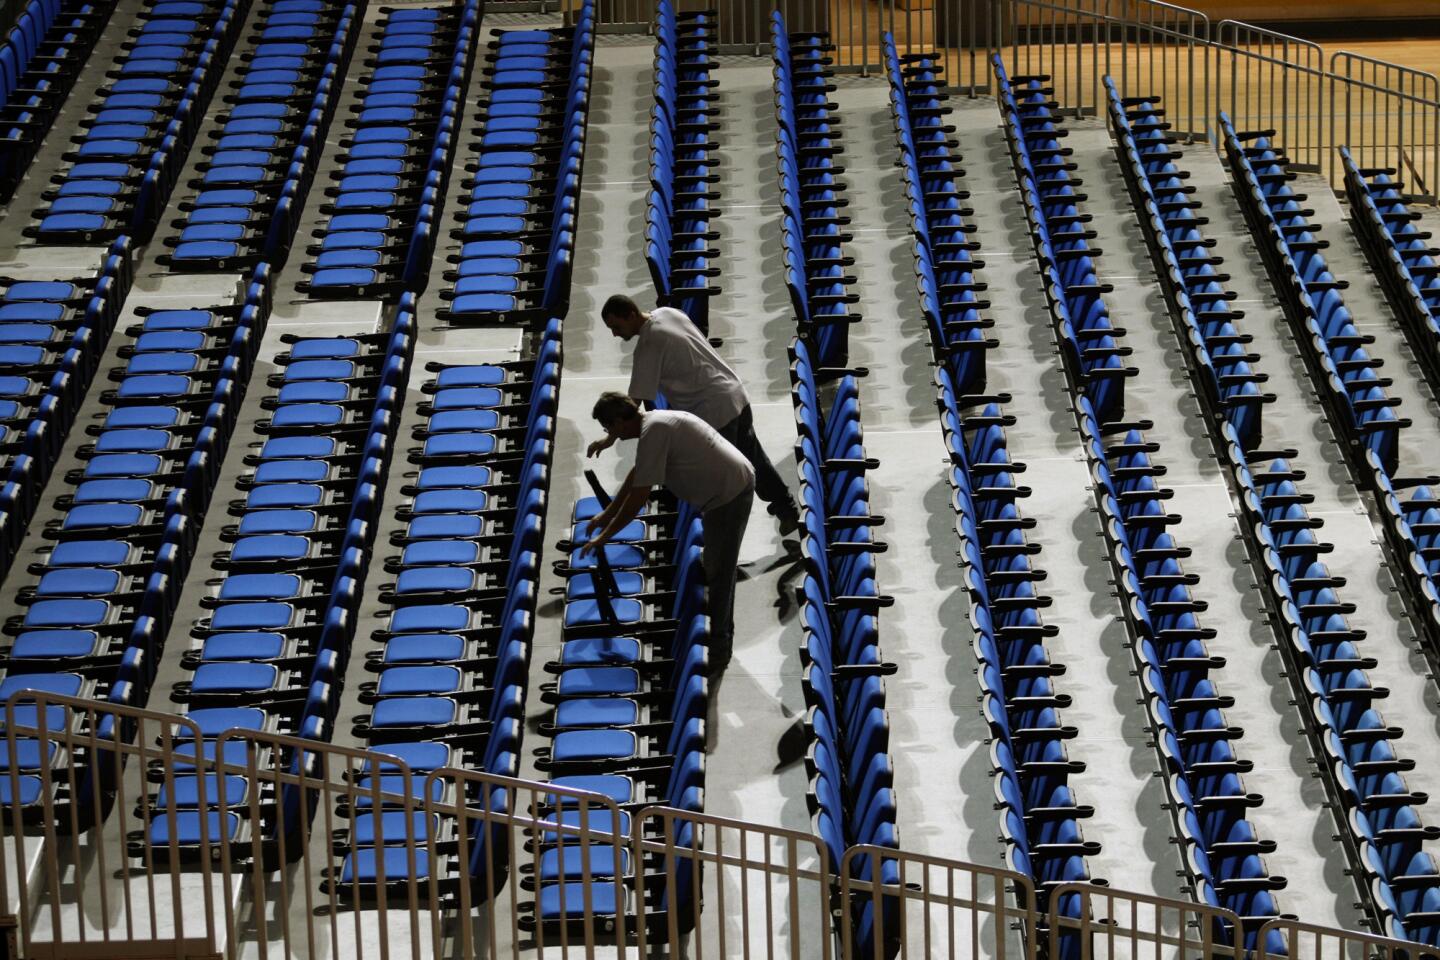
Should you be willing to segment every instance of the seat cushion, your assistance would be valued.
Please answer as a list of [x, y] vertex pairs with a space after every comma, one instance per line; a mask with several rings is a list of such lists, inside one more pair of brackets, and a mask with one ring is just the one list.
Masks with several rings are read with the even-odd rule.
[[558, 705], [555, 715], [554, 725], [563, 728], [621, 726], [631, 726], [639, 721], [639, 709], [633, 700], [601, 697], [567, 700]]
[[561, 675], [557, 688], [561, 697], [583, 697], [629, 695], [638, 692], [640, 688], [639, 673], [632, 667], [595, 667], [567, 670]]
[[623, 730], [598, 729], [594, 730], [563, 731], [553, 738], [552, 755], [556, 762], [575, 762], [622, 759], [633, 756], [637, 748], [637, 740], [634, 734]]

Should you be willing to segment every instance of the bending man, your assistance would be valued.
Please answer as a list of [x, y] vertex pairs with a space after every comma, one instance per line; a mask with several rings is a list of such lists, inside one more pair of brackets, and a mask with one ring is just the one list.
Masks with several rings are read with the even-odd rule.
[[661, 485], [702, 512], [704, 536], [703, 561], [708, 587], [711, 624], [710, 676], [719, 676], [729, 661], [733, 646], [733, 604], [740, 548], [754, 499], [755, 473], [740, 451], [696, 415], [676, 410], [643, 411], [631, 397], [608, 391], [597, 400], [592, 415], [607, 432], [607, 447], [617, 440], [638, 440], [635, 464], [610, 504], [589, 522], [590, 537], [581, 552], [587, 555], [602, 547], [619, 530], [636, 517], [648, 499], [652, 486]]

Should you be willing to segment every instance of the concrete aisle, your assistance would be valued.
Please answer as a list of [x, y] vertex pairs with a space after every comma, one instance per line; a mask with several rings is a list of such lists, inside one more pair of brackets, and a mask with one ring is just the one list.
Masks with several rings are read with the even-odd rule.
[[[782, 248], [775, 147], [774, 97], [769, 59], [726, 58], [714, 74], [720, 83], [721, 127], [711, 137], [725, 148], [717, 152], [721, 217], [716, 221], [720, 294], [711, 303], [711, 336], [724, 339], [720, 351], [746, 385], [760, 442], [793, 492], [796, 487], [795, 424], [786, 349], [795, 332], [793, 312], [778, 264]], [[726, 784], [725, 789], [707, 791], [708, 812], [806, 831], [812, 829], [805, 799], [807, 780], [803, 762], [778, 766], [777, 747], [805, 711], [799, 652], [802, 634], [794, 592], [798, 584], [798, 540], [782, 542], [775, 523], [757, 500], [742, 552], [742, 581], [737, 587], [735, 653], [721, 687], [715, 719], [717, 728], [708, 762], [709, 782]], [[638, 290], [648, 285], [632, 273], [632, 283]], [[631, 271], [645, 271], [637, 261]]]
[[897, 663], [898, 673], [886, 681], [900, 842], [905, 849], [925, 854], [992, 864], [1000, 859], [985, 727], [978, 709], [979, 688], [956, 555], [958, 545], [947, 475], [948, 460], [937, 412], [928, 328], [920, 310], [914, 270], [913, 235], [906, 208], [886, 84], [843, 80], [833, 99], [841, 105], [846, 151], [844, 161], [854, 240], [846, 249], [854, 258], [860, 302], [853, 309], [865, 319], [851, 330], [851, 365], [870, 369], [860, 384], [866, 453], [881, 463], [869, 476], [872, 511], [888, 518], [879, 535], [890, 547], [878, 557], [879, 588], [896, 599], [880, 616], [880, 646], [885, 659]]

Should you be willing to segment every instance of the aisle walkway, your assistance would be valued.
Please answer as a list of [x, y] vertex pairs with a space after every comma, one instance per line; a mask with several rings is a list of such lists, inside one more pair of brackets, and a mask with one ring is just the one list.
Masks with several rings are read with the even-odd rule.
[[[721, 216], [716, 222], [720, 294], [711, 305], [711, 336], [724, 339], [720, 351], [746, 385], [760, 442], [793, 492], [796, 487], [795, 427], [786, 349], [796, 330], [782, 276], [773, 267], [781, 254], [772, 77], [768, 59], [728, 58], [715, 73], [720, 85], [721, 127], [712, 137], [726, 146], [717, 154]], [[801, 632], [793, 593], [798, 585], [798, 540], [781, 543], [777, 526], [757, 499], [742, 553], [742, 582], [737, 586], [735, 655], [721, 687], [707, 775], [727, 788], [707, 792], [707, 812], [809, 831], [812, 826], [804, 798], [807, 780], [803, 763], [791, 762], [777, 769], [777, 746], [801, 742], [792, 728], [805, 709], [799, 652]]]
[[[585, 461], [584, 448], [601, 434], [589, 413], [600, 392], [627, 389], [633, 345], [615, 340], [601, 322], [599, 308], [611, 293], [628, 292], [647, 310], [653, 303], [651, 280], [642, 255], [648, 168], [646, 120], [652, 100], [653, 46], [648, 38], [602, 37], [598, 47], [570, 311], [565, 326], [565, 356], [546, 537], [548, 562], [556, 541], [569, 535], [569, 516], [575, 498], [590, 494], [582, 473], [589, 466], [612, 491], [630, 466], [634, 444], [624, 444], [597, 460]], [[804, 764], [794, 760], [777, 770], [777, 746], [804, 713], [792, 556], [780, 542], [776, 526], [757, 502], [742, 548], [742, 581], [737, 585], [734, 658], [721, 683], [712, 683], [711, 725], [706, 770], [705, 814], [811, 833]], [[746, 57], [741, 67], [726, 63], [717, 70], [723, 125], [715, 137], [727, 145], [721, 154], [718, 280], [724, 292], [711, 307], [711, 335], [724, 339], [720, 351], [747, 384], [758, 436], [785, 478], [794, 486], [794, 426], [785, 351], [795, 326], [781, 279], [770, 266], [779, 252], [778, 208], [775, 204], [774, 125], [768, 62]], [[737, 910], [742, 894], [751, 900], [750, 952], [764, 952], [764, 890], [752, 872], [744, 889], [732, 872], [720, 887], [718, 872], [706, 871], [707, 911], [726, 903], [725, 951], [712, 941], [696, 948], [720, 956], [747, 936]], [[533, 649], [528, 709], [532, 717], [544, 710], [537, 686], [550, 678], [538, 667], [558, 655], [562, 606], [552, 592], [564, 586], [544, 563], [539, 616]], [[806, 886], [800, 899], [802, 912], [818, 909], [818, 892]], [[797, 931], [803, 952], [820, 951], [822, 938]], [[525, 752], [521, 776], [534, 777], [532, 739]], [[783, 848], [771, 846], [772, 863], [784, 861]], [[765, 856], [751, 845], [750, 857]], [[722, 926], [710, 922], [711, 937]]]
[[[598, 51], [571, 307], [565, 327], [565, 360], [547, 529], [547, 550], [567, 534], [571, 505], [589, 492], [581, 474], [590, 466], [612, 490], [630, 465], [634, 445], [623, 445], [593, 461], [584, 460], [585, 446], [601, 435], [589, 412], [600, 392], [627, 388], [633, 346], [614, 339], [600, 321], [599, 307], [611, 293], [630, 292], [646, 309], [654, 302], [650, 278], [642, 254], [648, 163], [646, 119], [652, 99], [653, 48], [647, 38], [604, 38]], [[785, 356], [794, 327], [781, 278], [768, 268], [779, 246], [773, 151], [774, 124], [769, 68], [751, 59], [717, 69], [723, 113], [717, 138], [728, 144], [719, 167], [722, 216], [718, 222], [722, 294], [711, 307], [711, 335], [724, 339], [720, 351], [747, 384], [758, 436], [786, 479], [794, 478], [794, 424]], [[804, 765], [794, 762], [777, 771], [777, 744], [804, 711], [798, 652], [800, 633], [795, 616], [793, 558], [780, 543], [776, 526], [757, 503], [742, 551], [742, 581], [737, 585], [735, 656], [722, 682], [714, 686], [705, 812], [809, 831]], [[545, 564], [541, 587], [542, 603], [531, 662], [539, 666], [558, 652], [560, 604], [549, 592], [562, 585]], [[542, 710], [536, 686], [548, 678], [536, 668], [531, 672], [530, 712]]]
[[998, 821], [993, 810], [986, 728], [978, 709], [979, 688], [956, 555], [958, 545], [946, 471], [948, 460], [936, 407], [930, 345], [915, 282], [911, 227], [907, 216], [886, 86], [868, 81], [842, 81], [833, 99], [840, 104], [847, 148], [844, 160], [854, 240], [849, 246], [860, 301], [853, 309], [865, 319], [851, 331], [851, 364], [871, 371], [860, 383], [866, 453], [881, 464], [868, 474], [873, 512], [888, 518], [879, 535], [890, 547], [877, 557], [879, 588], [896, 602], [880, 613], [880, 648], [886, 660], [897, 663], [898, 674], [886, 680], [900, 843], [907, 850], [989, 864], [999, 863]]

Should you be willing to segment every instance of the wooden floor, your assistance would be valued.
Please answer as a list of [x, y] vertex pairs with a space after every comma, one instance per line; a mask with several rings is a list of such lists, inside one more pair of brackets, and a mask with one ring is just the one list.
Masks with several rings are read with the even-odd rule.
[[1333, 49], [1341, 49], [1440, 75], [1440, 38], [1428, 37], [1398, 37], [1394, 39], [1357, 41], [1352, 43], [1332, 43], [1327, 46]]

